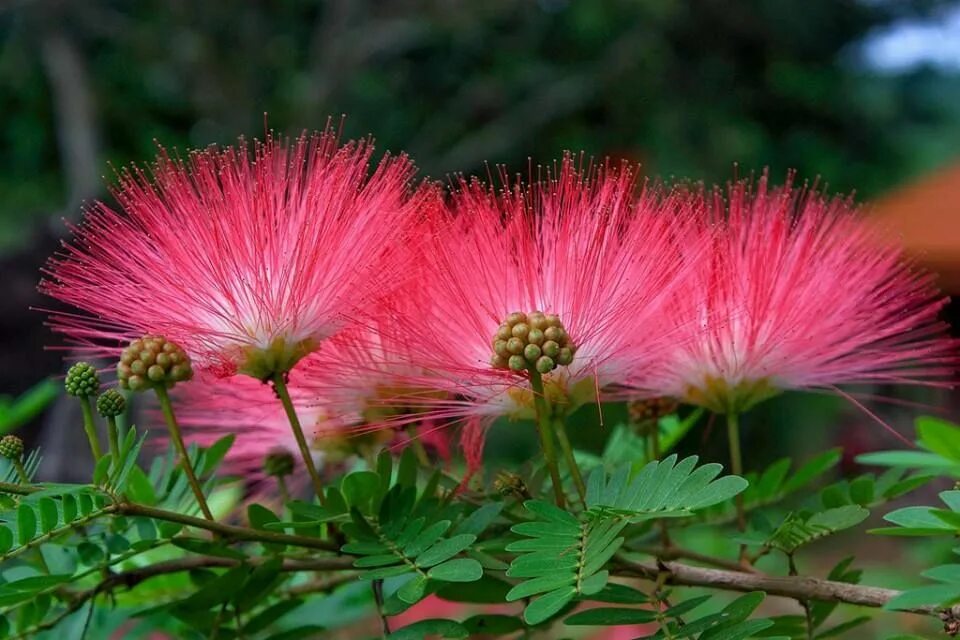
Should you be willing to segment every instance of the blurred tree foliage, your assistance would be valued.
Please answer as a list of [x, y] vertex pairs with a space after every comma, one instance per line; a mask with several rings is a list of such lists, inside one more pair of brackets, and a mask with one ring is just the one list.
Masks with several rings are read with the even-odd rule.
[[548, 161], [567, 148], [642, 160], [650, 173], [719, 181], [731, 176], [734, 161], [742, 174], [769, 165], [776, 175], [793, 166], [805, 177], [824, 175], [833, 189], [870, 195], [948, 159], [960, 138], [960, 81], [928, 70], [897, 77], [873, 76], [858, 65], [855, 45], [867, 34], [904, 17], [934, 11], [942, 3], [865, 0], [697, 0], [541, 0], [255, 1], [137, 0], [19, 0], [0, 8], [0, 149], [0, 243], [21, 236], [25, 221], [77, 211], [80, 200], [100, 194], [108, 160], [120, 164], [152, 158], [156, 141], [183, 148], [263, 133], [265, 112], [271, 128], [289, 132], [322, 126], [328, 115], [348, 114], [346, 134], [375, 133], [382, 149], [409, 150], [429, 175], [482, 170], [485, 160], [525, 171], [528, 159]]

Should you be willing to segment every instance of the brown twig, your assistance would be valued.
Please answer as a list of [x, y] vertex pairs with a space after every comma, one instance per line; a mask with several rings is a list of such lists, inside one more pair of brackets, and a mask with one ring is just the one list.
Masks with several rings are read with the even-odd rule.
[[[669, 575], [666, 580], [669, 584], [710, 588], [742, 592], [763, 591], [770, 595], [785, 597], [800, 601], [809, 600], [844, 603], [870, 607], [881, 607], [903, 592], [896, 590], [852, 584], [802, 576], [773, 576], [765, 574], [697, 567], [673, 562], [639, 562], [618, 556], [619, 571], [614, 572], [619, 575], [632, 575], [655, 581], [666, 571]], [[920, 606], [900, 610], [904, 612], [927, 615], [937, 615], [942, 608], [934, 606]]]

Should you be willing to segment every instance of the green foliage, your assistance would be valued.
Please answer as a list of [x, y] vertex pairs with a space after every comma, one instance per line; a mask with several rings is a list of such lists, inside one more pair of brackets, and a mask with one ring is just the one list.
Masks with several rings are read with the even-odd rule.
[[934, 417], [924, 416], [917, 418], [915, 422], [918, 438], [917, 444], [922, 450], [874, 452], [858, 456], [857, 461], [863, 464], [915, 469], [919, 469], [934, 474], [948, 474], [960, 478], [960, 427], [952, 423]]
[[506, 550], [521, 553], [511, 564], [507, 576], [526, 579], [507, 593], [507, 601], [537, 596], [524, 610], [524, 620], [532, 625], [541, 623], [559, 612], [576, 598], [594, 596], [605, 587], [609, 573], [604, 568], [625, 541], [620, 535], [628, 524], [652, 519], [691, 516], [695, 511], [730, 499], [746, 487], [746, 481], [736, 475], [715, 479], [723, 467], [714, 463], [695, 468], [698, 457], [692, 456], [678, 462], [674, 454], [661, 462], [650, 462], [634, 475], [626, 464], [609, 476], [601, 469], [594, 470], [587, 483], [586, 510], [579, 517], [543, 501], [533, 500], [524, 503], [524, 508], [535, 520], [514, 525], [510, 530], [528, 538], [508, 545]]
[[395, 593], [401, 602], [411, 606], [430, 594], [439, 582], [473, 582], [483, 577], [483, 567], [476, 559], [460, 556], [476, 541], [477, 536], [498, 513], [498, 506], [491, 504], [461, 522], [463, 529], [454, 526], [452, 516], [456, 513], [435, 497], [435, 482], [428, 483], [424, 491], [418, 493], [415, 460], [409, 451], [402, 458], [396, 476], [396, 484], [390, 485], [391, 469], [389, 453], [382, 454], [378, 460], [378, 473], [362, 471], [346, 475], [340, 487], [349, 510], [350, 522], [343, 522], [341, 528], [350, 541], [341, 548], [343, 552], [359, 556], [353, 566], [363, 570], [360, 577], [369, 581], [409, 575], [413, 576]]

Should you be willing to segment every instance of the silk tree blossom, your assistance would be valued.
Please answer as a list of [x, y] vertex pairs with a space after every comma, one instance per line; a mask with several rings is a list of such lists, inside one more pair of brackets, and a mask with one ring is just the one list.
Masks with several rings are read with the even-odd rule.
[[149, 170], [134, 167], [121, 172], [114, 193], [122, 214], [99, 202], [88, 211], [72, 242], [49, 264], [41, 288], [47, 294], [82, 309], [86, 314], [52, 313], [52, 326], [93, 352], [110, 352], [112, 346], [146, 334], [161, 335], [184, 346], [198, 367], [224, 375], [240, 372], [261, 379], [287, 372], [375, 296], [397, 285], [405, 276], [418, 223], [440, 199], [433, 184], [413, 185], [414, 166], [406, 156], [386, 156], [371, 170], [372, 144], [368, 141], [341, 143], [330, 128], [291, 142], [268, 137], [266, 141], [190, 152], [184, 161], [163, 151]]
[[956, 361], [956, 342], [946, 337], [947, 326], [936, 318], [946, 301], [934, 288], [932, 275], [918, 271], [904, 257], [898, 245], [860, 215], [849, 199], [829, 198], [813, 190], [791, 186], [770, 189], [765, 175], [754, 187], [746, 181], [731, 186], [726, 202], [718, 193], [704, 205], [708, 212], [701, 229], [714, 242], [710, 258], [701, 261], [683, 288], [672, 293], [671, 312], [659, 316], [678, 337], [655, 366], [639, 373], [646, 385], [670, 396], [723, 413], [740, 413], [784, 389], [836, 389], [835, 385], [849, 383], [882, 383], [945, 384], [951, 379]]
[[395, 313], [398, 330], [411, 357], [424, 370], [418, 385], [445, 391], [450, 401], [434, 409], [464, 418], [533, 417], [534, 394], [528, 373], [534, 370], [543, 378], [544, 392], [558, 418], [583, 403], [607, 396], [630, 380], [630, 373], [647, 365], [672, 337], [655, 329], [664, 325], [654, 321], [687, 271], [686, 259], [696, 248], [679, 246], [693, 237], [685, 231], [693, 214], [682, 194], [651, 188], [639, 190], [630, 166], [580, 168], [570, 155], [531, 185], [511, 184], [498, 191], [478, 181], [459, 180], [432, 243], [427, 248], [419, 279], [410, 286], [408, 299], [417, 301]]

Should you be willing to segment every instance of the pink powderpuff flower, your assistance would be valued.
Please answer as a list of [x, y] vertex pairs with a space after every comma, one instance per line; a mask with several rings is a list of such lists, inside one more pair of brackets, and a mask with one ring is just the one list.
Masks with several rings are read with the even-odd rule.
[[406, 156], [386, 156], [371, 170], [372, 145], [369, 140], [341, 144], [330, 126], [323, 133], [302, 136], [292, 142], [268, 137], [266, 141], [190, 152], [184, 161], [163, 151], [148, 171], [135, 167], [121, 172], [114, 194], [124, 213], [98, 202], [88, 211], [72, 242], [49, 263], [41, 290], [92, 315], [53, 312], [51, 326], [94, 353], [112, 353], [116, 346], [144, 334], [159, 334], [184, 346], [197, 367], [228, 375], [238, 372], [262, 379], [288, 371], [371, 300], [399, 283], [405, 276], [420, 220], [441, 202], [436, 184], [413, 185], [414, 166]]
[[[555, 167], [527, 186], [505, 180], [501, 191], [461, 178], [454, 191], [451, 206], [438, 217], [438, 230], [427, 247], [419, 277], [406, 291], [406, 306], [395, 310], [395, 331], [422, 373], [414, 384], [443, 391], [446, 397], [427, 407], [450, 418], [488, 422], [496, 416], [533, 417], [535, 400], [527, 372], [534, 367], [541, 373], [546, 393], [558, 415], [596, 399], [617, 397], [617, 386], [627, 384], [633, 371], [644, 368], [671, 338], [654, 330], [663, 324], [654, 321], [689, 267], [683, 262], [696, 249], [679, 245], [698, 238], [684, 230], [695, 213], [681, 194], [654, 187], [638, 189], [633, 171], [627, 164], [583, 167], [583, 161], [568, 155]], [[474, 424], [467, 430], [471, 457], [482, 447], [483, 429]]]
[[746, 181], [731, 185], [726, 202], [718, 192], [703, 201], [707, 212], [701, 230], [712, 238], [712, 252], [672, 295], [669, 312], [658, 316], [677, 337], [669, 349], [659, 351], [657, 365], [638, 372], [637, 384], [719, 413], [739, 413], [784, 389], [825, 389], [843, 394], [835, 385], [847, 383], [883, 383], [944, 384], [952, 377], [956, 359], [956, 342], [946, 337], [947, 325], [936, 318], [946, 301], [935, 289], [932, 275], [918, 271], [905, 259], [900, 248], [860, 214], [849, 199], [829, 198], [813, 189], [793, 187], [792, 178], [781, 188], [770, 188], [765, 175], [753, 187]]

